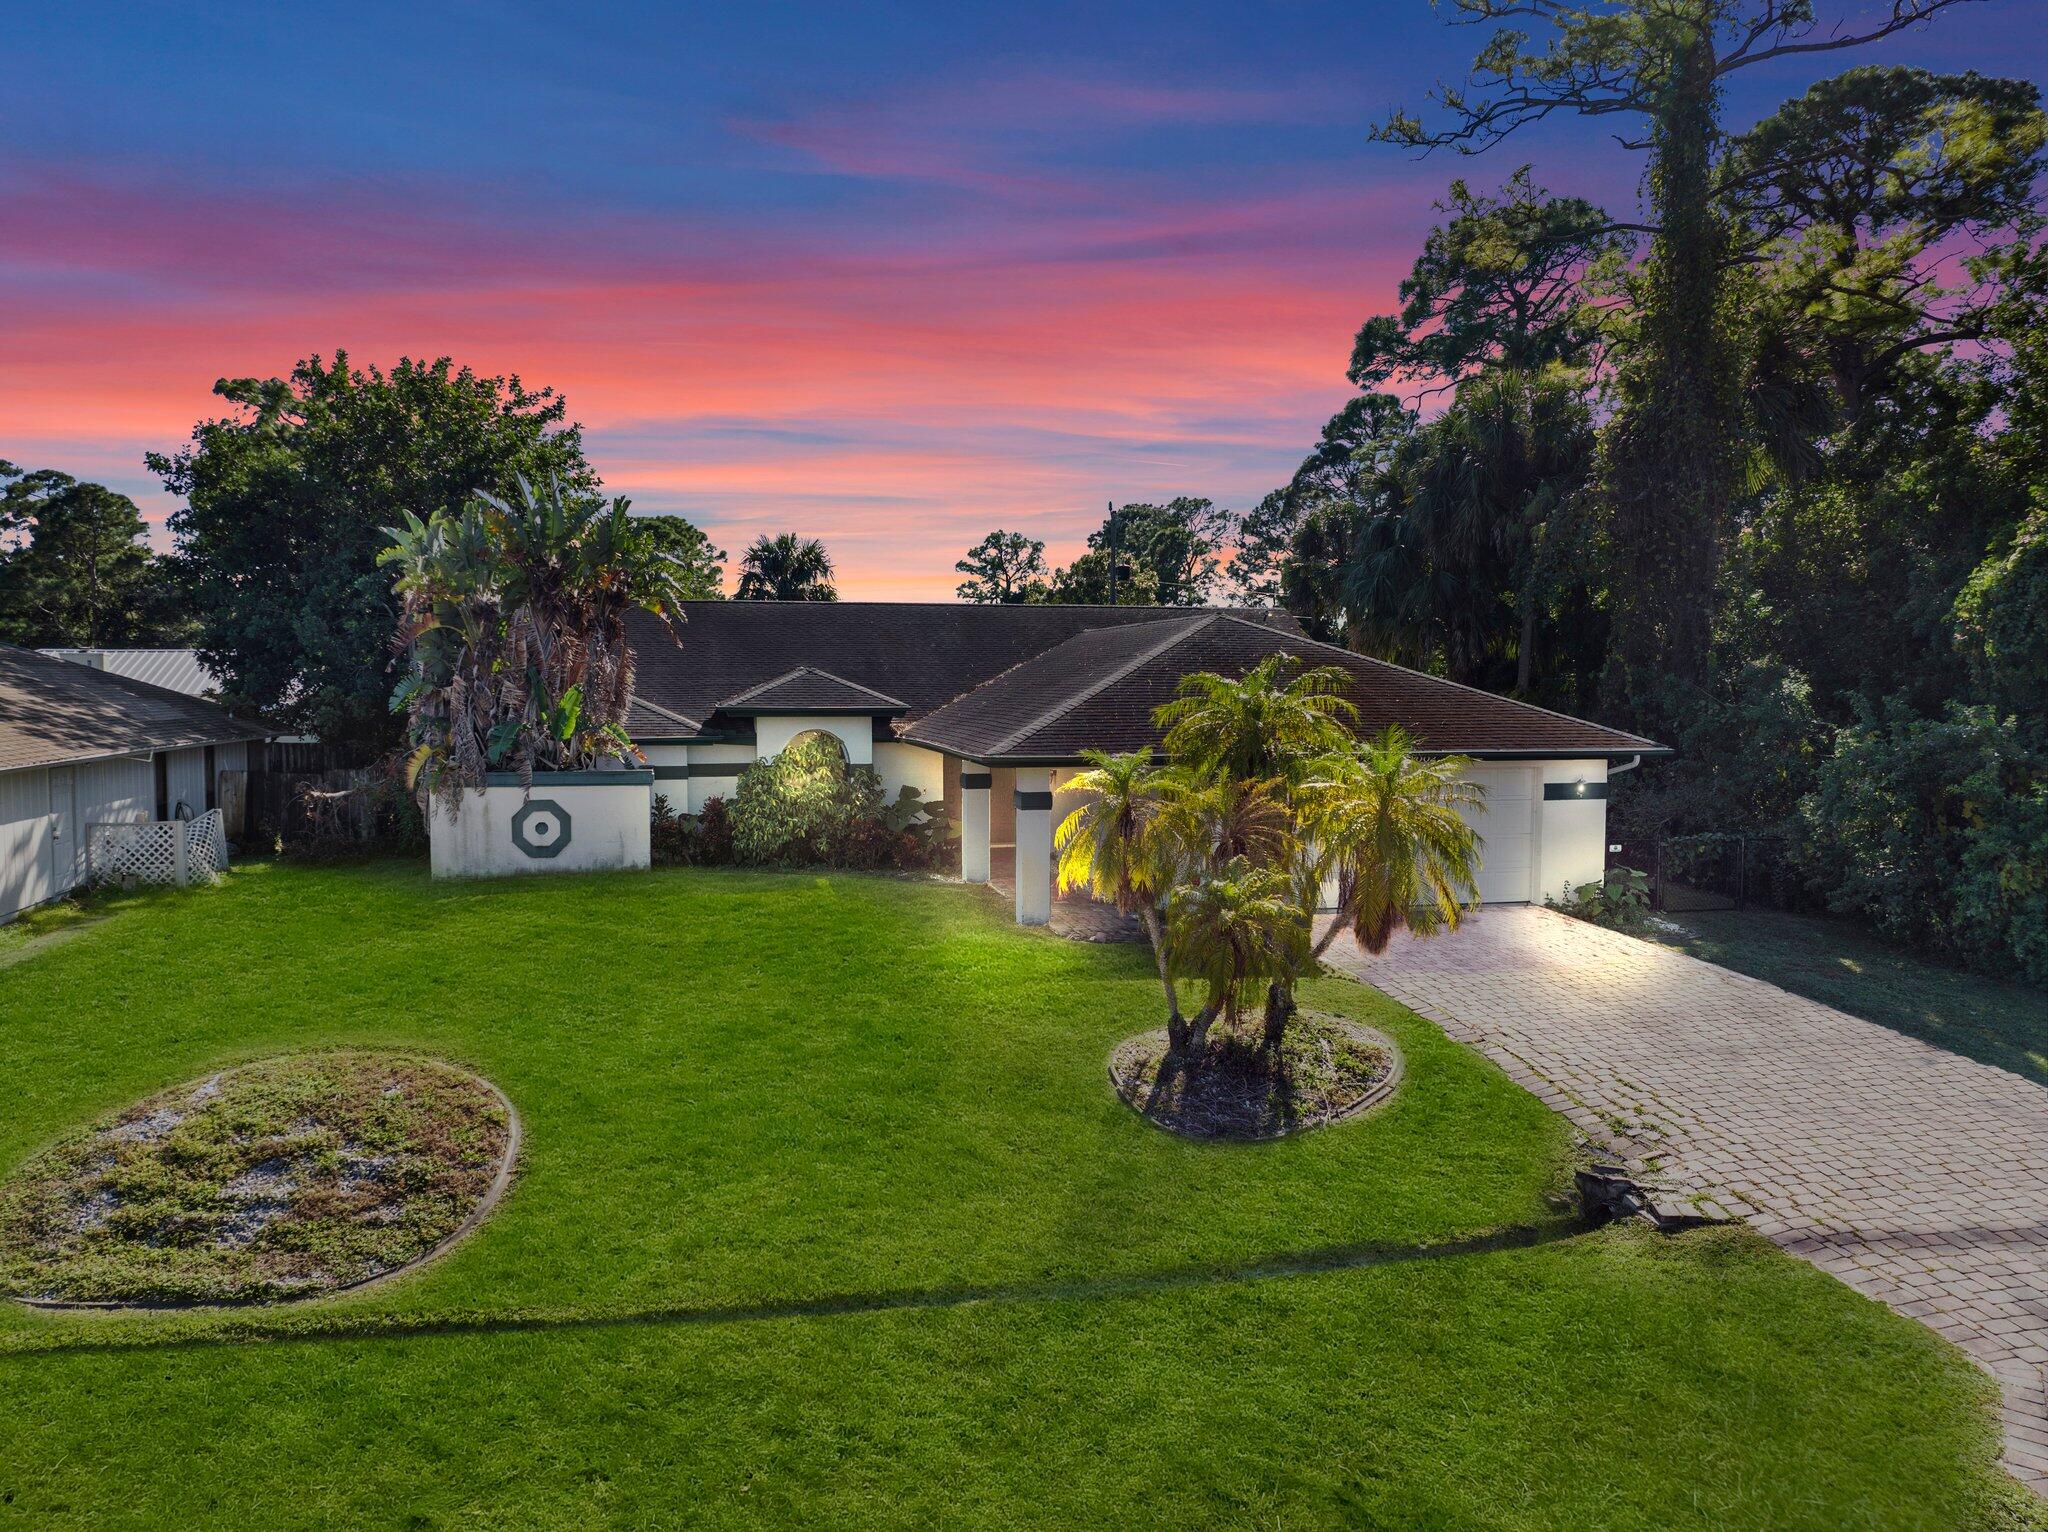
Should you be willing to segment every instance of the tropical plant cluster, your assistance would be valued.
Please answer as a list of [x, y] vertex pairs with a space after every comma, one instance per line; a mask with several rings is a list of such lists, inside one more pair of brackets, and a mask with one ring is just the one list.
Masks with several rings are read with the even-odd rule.
[[778, 755], [754, 763], [741, 772], [732, 798], [711, 797], [696, 815], [679, 814], [664, 798], [657, 801], [653, 832], [654, 860], [675, 865], [826, 866], [860, 870], [925, 871], [946, 865], [958, 845], [951, 824], [908, 785], [888, 799], [879, 775], [869, 766], [849, 765], [836, 740], [809, 734], [795, 740]]
[[[1204, 672], [1184, 678], [1175, 697], [1156, 711], [1165, 761], [1146, 753], [1096, 754], [1066, 788], [1089, 796], [1056, 829], [1056, 875], [1062, 890], [1081, 886], [1144, 923], [1164, 989], [1169, 1055], [1187, 1069], [1201, 1069], [1216, 1051], [1211, 1043], [1250, 1040], [1276, 1059], [1296, 1008], [1296, 988], [1340, 933], [1349, 932], [1370, 952], [1383, 951], [1399, 926], [1424, 936], [1457, 924], [1474, 895], [1478, 840], [1459, 809], [1478, 802], [1482, 790], [1464, 779], [1471, 762], [1461, 757], [1421, 758], [1398, 727], [1360, 741], [1340, 670], [1273, 655], [1237, 678]], [[1327, 888], [1335, 891], [1328, 926], [1315, 932]], [[1196, 997], [1192, 1015], [1182, 1009], [1183, 985]]]
[[672, 624], [680, 598], [670, 562], [628, 515], [628, 501], [565, 492], [555, 480], [538, 492], [521, 476], [515, 502], [480, 491], [460, 512], [434, 511], [424, 519], [408, 511], [379, 562], [394, 566], [403, 667], [390, 707], [407, 716], [407, 784], [452, 796], [483, 787], [491, 771], [517, 771], [529, 784], [535, 771], [571, 770], [634, 751], [624, 723], [633, 692], [634, 661], [625, 618], [638, 608]]

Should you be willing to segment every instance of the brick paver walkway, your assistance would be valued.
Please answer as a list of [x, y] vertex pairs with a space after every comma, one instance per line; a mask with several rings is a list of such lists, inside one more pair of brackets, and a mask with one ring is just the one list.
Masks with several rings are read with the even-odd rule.
[[1716, 966], [1538, 908], [1491, 906], [1454, 934], [1423, 942], [1402, 937], [1378, 960], [1341, 937], [1329, 952], [1332, 964], [1380, 988], [1480, 1050], [1679, 1200], [1740, 1217], [1778, 1244], [1950, 1338], [2002, 1384], [2007, 1467], [2038, 1491], [2048, 1492], [2048, 1089]]

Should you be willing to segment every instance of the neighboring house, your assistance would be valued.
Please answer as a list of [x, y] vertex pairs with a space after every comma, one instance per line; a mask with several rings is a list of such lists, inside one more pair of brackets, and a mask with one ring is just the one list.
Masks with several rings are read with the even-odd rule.
[[43, 648], [37, 652], [190, 696], [213, 700], [219, 696], [219, 682], [201, 661], [196, 650], [189, 648]]
[[743, 766], [778, 753], [801, 734], [824, 733], [839, 739], [850, 763], [873, 766], [891, 796], [904, 785], [943, 803], [962, 831], [962, 875], [972, 882], [1013, 875], [1018, 922], [1043, 923], [1050, 915], [1053, 826], [1081, 800], [1061, 787], [1083, 769], [1081, 751], [1156, 749], [1152, 712], [1193, 671], [1239, 674], [1271, 653], [1344, 670], [1362, 733], [1400, 723], [1425, 753], [1470, 755], [1487, 800], [1470, 818], [1485, 839], [1478, 893], [1484, 902], [1533, 902], [1604, 875], [1608, 763], [1669, 753], [1652, 741], [1311, 641], [1282, 613], [1212, 609], [946, 604], [686, 602], [679, 646], [650, 618], [635, 618], [636, 693], [628, 727], [656, 773], [656, 789], [679, 811], [697, 813], [709, 798], [729, 795]]
[[217, 806], [220, 772], [246, 769], [249, 745], [263, 742], [268, 731], [197, 697], [27, 650], [0, 645], [0, 920], [70, 890], [88, 875], [88, 827], [93, 824], [187, 817]]

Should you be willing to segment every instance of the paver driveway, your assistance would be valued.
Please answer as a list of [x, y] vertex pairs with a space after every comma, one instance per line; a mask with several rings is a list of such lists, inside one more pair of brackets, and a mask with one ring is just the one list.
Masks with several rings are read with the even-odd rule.
[[1330, 948], [1330, 963], [1385, 991], [1491, 1057], [1584, 1130], [1630, 1159], [1649, 1181], [1736, 1217], [1863, 1292], [1935, 1327], [1991, 1372], [2003, 1386], [2007, 1466], [2026, 1483], [2048, 1492], [2048, 1088], [1938, 1049], [1749, 977], [1539, 908], [1492, 906], [1456, 933], [1424, 942], [1401, 937], [1377, 960], [1343, 936]]

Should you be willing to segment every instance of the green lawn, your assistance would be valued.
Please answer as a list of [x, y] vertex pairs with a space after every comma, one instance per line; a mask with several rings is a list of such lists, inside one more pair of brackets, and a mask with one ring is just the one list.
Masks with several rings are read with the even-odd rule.
[[1272, 1146], [1189, 1145], [1149, 1127], [1114, 1100], [1103, 1070], [1112, 1043], [1157, 1019], [1146, 955], [1015, 931], [996, 901], [970, 890], [873, 878], [685, 872], [434, 887], [412, 866], [314, 870], [254, 865], [223, 890], [146, 898], [0, 972], [0, 1167], [10, 1168], [70, 1124], [242, 1058], [333, 1044], [429, 1049], [499, 1082], [524, 1116], [525, 1169], [493, 1220], [443, 1262], [383, 1289], [284, 1310], [107, 1317], [0, 1311], [0, 1516], [143, 1526], [735, 1524], [1211, 1525], [1481, 1528], [1970, 1527], [2031, 1518], [1995, 1470], [1990, 1384], [1937, 1338], [1742, 1232], [1576, 1231], [1550, 1203], [1568, 1149], [1563, 1125], [1486, 1064], [1368, 989], [1325, 979], [1311, 996], [1392, 1033], [1408, 1060], [1402, 1093], [1368, 1117]]
[[2048, 1085], [2048, 990], [1995, 980], [1929, 961], [1885, 943], [1846, 921], [1767, 910], [1743, 910], [1660, 915], [1648, 937], [1954, 1052]]

